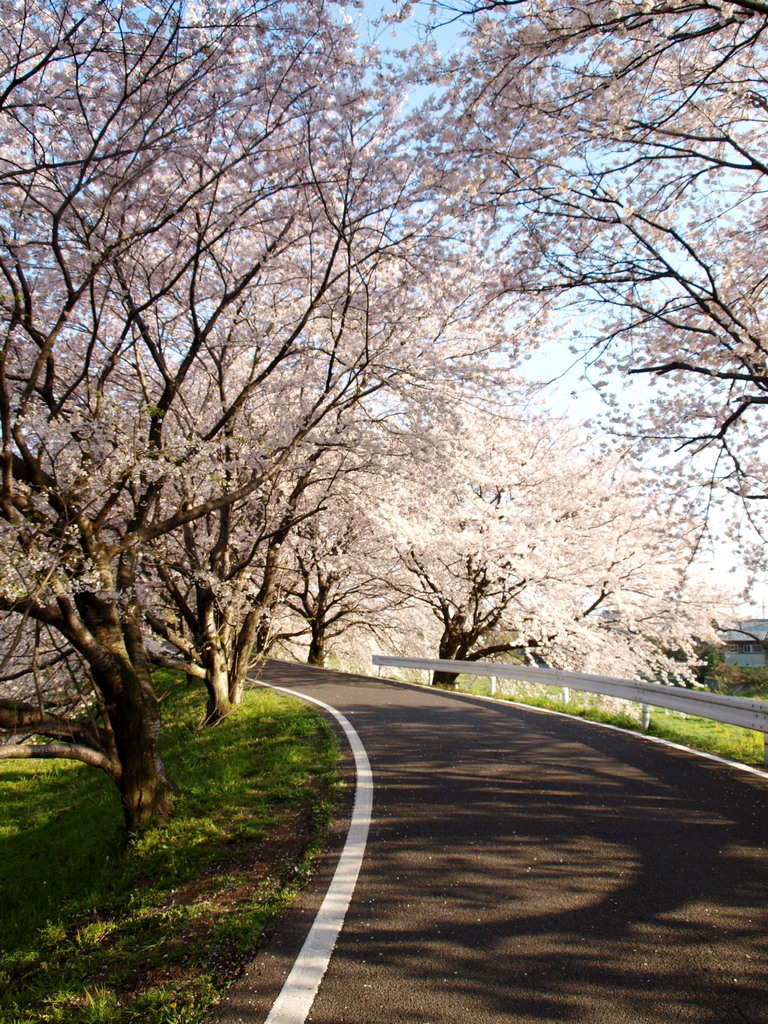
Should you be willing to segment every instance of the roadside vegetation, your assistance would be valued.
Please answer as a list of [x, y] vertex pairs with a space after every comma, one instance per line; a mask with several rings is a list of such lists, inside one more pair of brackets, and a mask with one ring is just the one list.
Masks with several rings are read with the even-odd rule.
[[768, 700], [768, 667], [745, 667], [728, 664], [720, 656], [719, 660], [712, 657], [706, 681], [716, 692], [762, 700]]
[[102, 1024], [195, 1024], [259, 945], [266, 921], [289, 903], [310, 872], [312, 858], [323, 841], [337, 801], [337, 743], [326, 723], [307, 706], [266, 690], [248, 692], [243, 704], [220, 727], [199, 730], [205, 704], [202, 688], [187, 686], [176, 673], [160, 672], [155, 678], [163, 704], [163, 756], [178, 787], [169, 824], [146, 829], [127, 846], [117, 791], [104, 774], [71, 761], [5, 762], [2, 767], [3, 815], [0, 824], [0, 1024]]

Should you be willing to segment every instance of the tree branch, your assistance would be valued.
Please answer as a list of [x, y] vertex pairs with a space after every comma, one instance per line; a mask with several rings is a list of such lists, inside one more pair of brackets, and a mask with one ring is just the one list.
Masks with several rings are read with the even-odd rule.
[[24, 744], [6, 744], [0, 745], [0, 759], [66, 759], [75, 760], [99, 768], [107, 773], [113, 781], [119, 781], [122, 771], [120, 763], [89, 747], [73, 744], [52, 743], [48, 744]]

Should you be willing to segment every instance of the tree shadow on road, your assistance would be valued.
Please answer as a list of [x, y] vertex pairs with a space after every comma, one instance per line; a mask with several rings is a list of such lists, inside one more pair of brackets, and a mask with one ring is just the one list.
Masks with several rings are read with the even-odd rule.
[[[375, 1020], [467, 1024], [473, 1021], [705, 1022], [762, 1024], [767, 1021], [768, 942], [764, 907], [768, 886], [768, 782], [700, 758], [653, 745], [637, 737], [509, 705], [498, 705], [327, 672], [312, 686], [339, 687], [335, 703], [354, 723], [370, 752], [376, 782], [374, 820], [366, 862], [333, 965], [310, 1019], [370, 1023]], [[380, 1006], [382, 987], [390, 993], [388, 1006]]]

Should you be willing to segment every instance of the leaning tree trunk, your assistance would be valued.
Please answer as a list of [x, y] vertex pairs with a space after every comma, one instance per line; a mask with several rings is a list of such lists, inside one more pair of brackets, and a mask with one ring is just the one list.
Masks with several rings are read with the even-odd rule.
[[82, 619], [99, 646], [94, 649], [89, 643], [81, 652], [88, 658], [94, 682], [103, 699], [120, 768], [115, 780], [119, 790], [127, 829], [131, 834], [147, 825], [166, 821], [170, 811], [169, 798], [173, 784], [160, 756], [158, 744], [161, 725], [160, 706], [152, 686], [150, 671], [137, 618], [130, 610], [118, 613], [115, 602], [100, 599], [95, 594], [80, 594], [76, 600]]

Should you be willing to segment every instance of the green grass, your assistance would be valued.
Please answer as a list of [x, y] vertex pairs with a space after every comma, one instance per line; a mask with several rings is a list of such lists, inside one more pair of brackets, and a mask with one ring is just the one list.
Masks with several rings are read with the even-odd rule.
[[325, 722], [307, 706], [263, 689], [247, 694], [243, 707], [215, 729], [197, 730], [203, 711], [203, 694], [164, 672], [155, 680], [164, 699], [163, 757], [179, 787], [169, 824], [149, 830], [126, 848], [118, 794], [106, 776], [83, 765], [61, 761], [1, 763], [0, 784], [3, 811], [0, 828], [0, 1024], [101, 1024], [197, 1024], [205, 1019], [206, 1009], [258, 946], [266, 921], [287, 904], [306, 878], [336, 804], [337, 743]]
[[733, 760], [756, 766], [765, 767], [763, 752], [763, 735], [758, 732], [702, 718], [681, 715], [660, 709], [654, 709], [651, 716], [649, 734], [656, 736]]
[[[763, 737], [761, 733], [699, 717], [685, 715], [659, 708], [652, 708], [648, 734], [742, 763], [764, 767], [763, 752]], [[630, 714], [622, 714], [604, 707], [599, 696], [571, 690], [571, 699], [563, 704], [560, 687], [548, 687], [542, 696], [524, 692], [514, 695], [503, 695], [500, 699], [556, 711], [642, 733], [641, 723]], [[459, 677], [456, 687], [467, 692], [487, 695], [490, 691], [488, 680], [481, 677]], [[757, 693], [749, 693], [757, 699], [761, 699]]]
[[719, 692], [762, 700], [768, 700], [768, 667], [763, 666], [745, 667], [719, 662], [714, 665], [708, 674]]

